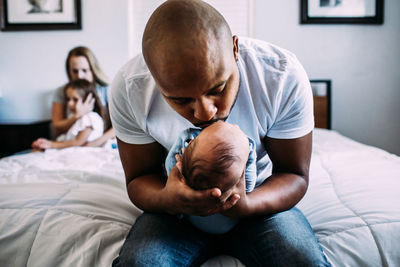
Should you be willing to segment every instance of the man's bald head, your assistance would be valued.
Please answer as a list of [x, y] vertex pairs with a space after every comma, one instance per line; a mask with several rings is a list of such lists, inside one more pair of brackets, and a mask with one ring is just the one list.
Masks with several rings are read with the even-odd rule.
[[169, 0], [164, 3], [154, 11], [147, 24], [143, 35], [142, 48], [144, 58], [151, 72], [156, 76], [166, 68], [177, 68], [181, 67], [182, 71], [176, 70], [176, 75], [181, 75], [188, 65], [195, 66], [196, 64], [200, 67], [206, 63], [202, 61], [211, 61], [220, 56], [222, 51], [232, 53], [232, 33], [227, 23], [221, 14], [216, 10], [205, 2], [198, 0]]

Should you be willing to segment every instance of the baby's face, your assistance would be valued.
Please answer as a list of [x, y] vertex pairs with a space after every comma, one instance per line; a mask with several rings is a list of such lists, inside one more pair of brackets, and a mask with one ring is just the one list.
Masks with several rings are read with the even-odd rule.
[[249, 142], [247, 137], [241, 130], [239, 126], [222, 121], [218, 121], [204, 129], [196, 138], [196, 145], [192, 155], [194, 159], [199, 158], [211, 161], [216, 157], [211, 152], [216, 145], [221, 143], [222, 141], [230, 144], [233, 148], [234, 153], [232, 153], [240, 159], [236, 161], [226, 170], [226, 174], [229, 179], [224, 179], [227, 183], [220, 189], [224, 191], [238, 184], [240, 180], [243, 176], [250, 151]]

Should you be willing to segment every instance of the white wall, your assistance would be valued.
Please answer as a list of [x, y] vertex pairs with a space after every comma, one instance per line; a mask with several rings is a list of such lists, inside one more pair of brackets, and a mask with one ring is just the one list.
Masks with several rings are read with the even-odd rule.
[[385, 0], [384, 19], [384, 24], [379, 26], [375, 25], [303, 25], [299, 24], [299, 1], [287, 0], [254, 0], [254, 37], [269, 41], [294, 52], [303, 64], [310, 78], [327, 78], [332, 80], [332, 102], [333, 106], [332, 123], [333, 128], [343, 134], [364, 143], [380, 147], [400, 155], [400, 25], [400, 0]]
[[[311, 78], [330, 78], [333, 83], [333, 114], [332, 119], [333, 129], [356, 140], [400, 154], [400, 74], [400, 17], [397, 12], [400, 8], [400, 0], [385, 0], [384, 25], [299, 25], [299, 1], [289, 0], [253, 0], [254, 10], [253, 36], [273, 43], [295, 52]], [[135, 28], [132, 9], [138, 6], [132, 0], [84, 0], [82, 9], [83, 31], [0, 32], [0, 123], [12, 122], [19, 123], [46, 119], [50, 119], [50, 95], [54, 88], [64, 83], [67, 79], [64, 68], [65, 57], [69, 49], [77, 45], [87, 45], [94, 51], [106, 73], [112, 78], [121, 65], [139, 48], [138, 40], [132, 32]]]
[[[248, 36], [252, 30], [252, 20], [250, 20], [253, 11], [252, 4], [252, 0], [203, 0], [221, 12], [229, 24], [232, 30], [234, 30], [240, 35]], [[144, 29], [147, 22], [154, 10], [166, 0], [132, 0], [132, 6], [132, 54], [136, 54], [141, 52], [141, 42]]]
[[129, 0], [110, 1], [106, 0], [83, 0], [82, 5], [82, 30], [4, 32], [0, 32], [0, 123], [27, 123], [40, 120], [51, 119], [51, 95], [55, 88], [67, 82], [67, 78], [65, 70], [65, 61], [68, 51], [72, 48], [79, 45], [87, 46], [93, 50], [106, 74], [112, 79], [116, 72], [129, 57], [129, 35], [128, 18], [130, 7]]

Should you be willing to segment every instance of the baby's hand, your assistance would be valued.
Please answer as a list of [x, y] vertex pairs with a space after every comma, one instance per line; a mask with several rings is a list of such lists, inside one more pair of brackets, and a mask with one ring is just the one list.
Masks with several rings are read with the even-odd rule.
[[187, 185], [181, 171], [181, 166], [182, 164], [180, 155], [176, 155], [177, 164], [172, 168], [164, 188], [161, 194], [164, 199], [162, 202], [165, 205], [163, 209], [170, 214], [184, 214], [202, 216], [206, 216], [221, 212], [229, 209], [236, 204], [240, 196], [236, 194], [229, 196], [223, 196], [220, 189], [215, 188], [204, 190], [194, 190]]

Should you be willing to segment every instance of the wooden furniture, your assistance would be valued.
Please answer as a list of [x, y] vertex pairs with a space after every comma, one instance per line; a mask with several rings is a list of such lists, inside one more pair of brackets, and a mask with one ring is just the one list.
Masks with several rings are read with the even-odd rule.
[[0, 124], [0, 143], [1, 141], [0, 150], [0, 157], [7, 156], [30, 148], [33, 141], [40, 137], [50, 138], [50, 120], [23, 124]]
[[317, 128], [331, 129], [331, 80], [310, 80], [313, 91], [314, 108], [314, 112], [315, 126]]

